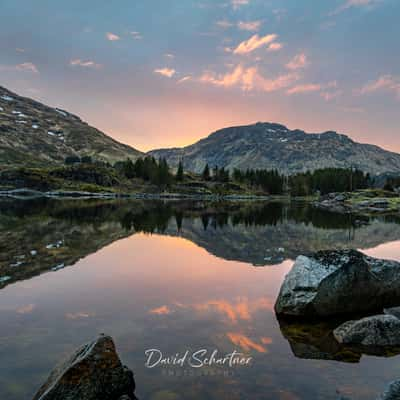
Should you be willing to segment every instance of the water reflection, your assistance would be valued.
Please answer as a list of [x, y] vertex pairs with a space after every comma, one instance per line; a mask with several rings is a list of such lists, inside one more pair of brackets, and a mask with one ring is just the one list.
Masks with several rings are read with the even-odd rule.
[[350, 363], [358, 363], [363, 355], [367, 355], [383, 357], [392, 357], [400, 354], [400, 348], [389, 347], [385, 348], [381, 347], [363, 346], [352, 346], [340, 344], [336, 341], [333, 335], [333, 330], [346, 320], [304, 321], [279, 319], [279, 322], [281, 331], [283, 335], [288, 341], [294, 355], [299, 358], [321, 360], [332, 360]]
[[324, 249], [349, 247], [370, 248], [386, 242], [400, 239], [400, 225], [397, 220], [379, 219], [361, 221], [348, 216], [316, 210], [305, 204], [267, 203], [236, 203], [166, 202], [75, 200], [71, 201], [38, 199], [30, 201], [4, 200], [0, 202], [0, 288], [16, 281], [34, 276], [45, 271], [58, 270], [74, 264], [80, 259], [119, 239], [141, 232], [183, 237], [204, 248], [212, 254], [225, 259], [246, 262], [256, 266], [275, 265], [302, 254]]
[[[0, 290], [0, 397], [9, 400], [29, 400], [59, 360], [102, 331], [113, 336], [124, 362], [135, 371], [139, 398], [143, 400], [174, 399], [305, 399], [336, 399], [338, 391], [360, 400], [374, 400], [390, 380], [397, 377], [398, 357], [378, 358], [355, 352], [354, 360], [361, 358], [360, 363], [339, 363], [330, 361], [331, 345], [315, 343], [324, 341], [325, 331], [321, 328], [322, 339], [309, 328], [280, 326], [272, 309], [282, 281], [292, 264], [291, 258], [304, 251], [334, 246], [376, 247], [376, 255], [391, 246], [393, 255], [400, 258], [398, 243], [387, 244], [398, 237], [398, 226], [394, 221], [372, 220], [368, 226], [353, 222], [343, 227], [325, 222], [323, 227], [318, 227], [317, 219], [306, 206], [255, 204], [233, 204], [110, 202], [63, 202], [36, 203], [32, 208], [15, 203], [1, 208], [0, 225], [2, 267], [9, 273], [17, 271], [10, 281], [15, 283]], [[223, 354], [238, 350], [254, 358], [251, 366], [232, 370], [224, 368], [208, 368], [195, 371], [179, 368], [145, 369], [144, 350], [158, 347], [167, 355], [206, 348]], [[270, 253], [285, 260], [271, 268], [255, 268], [251, 265], [261, 261]], [[306, 346], [303, 358], [295, 357], [287, 340]], [[62, 263], [75, 266], [27, 279]], [[9, 267], [10, 258], [26, 255], [20, 267]], [[311, 355], [307, 346], [328, 355], [324, 358]], [[253, 213], [266, 216], [262, 225], [252, 217]]]

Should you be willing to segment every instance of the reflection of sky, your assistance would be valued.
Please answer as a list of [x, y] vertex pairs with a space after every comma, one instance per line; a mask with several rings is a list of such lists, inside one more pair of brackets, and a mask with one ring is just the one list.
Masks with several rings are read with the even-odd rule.
[[310, 131], [337, 130], [348, 134], [357, 140], [374, 143], [400, 152], [397, 132], [400, 91], [400, 61], [397, 42], [400, 32], [398, 21], [400, 3], [395, 0], [334, 0], [327, 2], [283, 0], [279, 1], [249, 0], [171, 0], [123, 0], [116, 2], [97, 0], [58, 2], [47, 0], [2, 0], [0, 18], [1, 84], [21, 93], [70, 110], [117, 138], [142, 150], [158, 147], [188, 144], [221, 127], [260, 121], [274, 121]]
[[[134, 369], [141, 399], [158, 399], [162, 390], [180, 394], [185, 398], [222, 398], [233, 398], [240, 393], [242, 398], [283, 399], [321, 398], [336, 399], [336, 388], [342, 393], [351, 393], [354, 399], [374, 399], [387, 382], [395, 378], [397, 358], [385, 359], [364, 356], [360, 364], [345, 364], [320, 360], [303, 360], [294, 358], [287, 342], [282, 336], [273, 312], [273, 305], [282, 281], [292, 264], [288, 261], [274, 267], [254, 268], [248, 264], [219, 259], [185, 239], [154, 235], [138, 234], [112, 244], [78, 262], [75, 266], [11, 285], [0, 291], [0, 358], [0, 397], [9, 400], [31, 398], [32, 392], [46, 377], [48, 372], [60, 358], [68, 354], [79, 345], [101, 332], [109, 333], [115, 338], [124, 362]], [[254, 360], [253, 366], [235, 371], [234, 377], [165, 377], [160, 370], [145, 370], [144, 365], [144, 349], [157, 347], [167, 354], [202, 348], [218, 349], [223, 354], [236, 349], [252, 356]], [[392, 258], [400, 259], [398, 243], [389, 243], [371, 251], [376, 257], [392, 254]]]

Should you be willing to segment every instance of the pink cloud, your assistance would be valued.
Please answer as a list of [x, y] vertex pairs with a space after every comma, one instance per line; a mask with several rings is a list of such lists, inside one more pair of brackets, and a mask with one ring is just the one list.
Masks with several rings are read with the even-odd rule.
[[189, 76], [185, 76], [177, 81], [178, 84], [179, 82], [179, 84], [190, 80], [192, 79], [191, 76], [187, 75]]
[[257, 33], [250, 38], [249, 39], [242, 42], [237, 46], [233, 52], [235, 54], [247, 54], [265, 45], [267, 45], [271, 43], [276, 40], [278, 36], [275, 34], [270, 34], [260, 37]]
[[95, 61], [88, 60], [74, 59], [70, 61], [70, 65], [75, 67], [77, 66], [87, 68], [92, 68], [96, 69], [101, 67], [101, 65], [94, 62]]
[[209, 71], [205, 72], [200, 78], [200, 81], [206, 83], [210, 83], [217, 86], [226, 87], [230, 87], [237, 86], [246, 91], [255, 90], [270, 92], [285, 88], [289, 86], [299, 79], [298, 74], [292, 73], [284, 74], [272, 79], [266, 78], [259, 72], [257, 67], [250, 67], [246, 68], [241, 65], [237, 65], [233, 70], [221, 75], [217, 75]]
[[[296, 94], [300, 94], [314, 92], [321, 92], [319, 91], [335, 88], [337, 87], [337, 82], [335, 81], [331, 81], [333, 82], [329, 82], [326, 84], [316, 84], [312, 83], [308, 84], [303, 84], [295, 86], [287, 90], [287, 94], [291, 95]], [[325, 92], [321, 94], [324, 98], [328, 97], [329, 99], [329, 95], [327, 96], [328, 92]]]
[[169, 68], [159, 68], [154, 70], [154, 73], [159, 74], [166, 77], [170, 78], [174, 76], [176, 72], [175, 69]]
[[37, 74], [39, 73], [39, 71], [35, 64], [34, 64], [31, 62], [24, 62], [26, 63], [22, 63], [15, 66], [15, 69], [18, 71], [24, 71], [31, 72]]
[[342, 12], [351, 8], [358, 8], [362, 7], [371, 9], [371, 8], [384, 1], [382, 0], [348, 0], [345, 2], [335, 10], [329, 14], [332, 15], [336, 15]]
[[274, 42], [272, 43], [268, 46], [267, 51], [272, 52], [281, 50], [283, 48], [283, 44], [278, 42]]
[[321, 86], [320, 84], [304, 84], [302, 85], [298, 85], [293, 87], [288, 90], [287, 91], [288, 94], [293, 94], [306, 93], [311, 92], [320, 91], [322, 87]]
[[393, 92], [400, 97], [400, 78], [389, 74], [380, 76], [377, 80], [368, 83], [362, 87], [359, 91], [360, 94], [366, 94], [378, 91], [386, 91]]
[[116, 41], [120, 40], [120, 36], [119, 36], [116, 34], [109, 32], [107, 32], [106, 35], [107, 40], [112, 41]]
[[290, 62], [286, 64], [286, 68], [293, 70], [304, 68], [309, 65], [306, 54], [302, 53], [300, 53], [293, 57], [291, 61], [288, 61]]
[[149, 313], [157, 315], [167, 315], [171, 313], [171, 312], [170, 308], [166, 305], [164, 305], [157, 308], [155, 308], [149, 311]]

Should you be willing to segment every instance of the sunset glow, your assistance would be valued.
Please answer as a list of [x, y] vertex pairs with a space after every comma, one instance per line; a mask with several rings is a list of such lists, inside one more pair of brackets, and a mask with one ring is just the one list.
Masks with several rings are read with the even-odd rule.
[[115, 138], [140, 150], [187, 145], [222, 127], [266, 121], [277, 122], [311, 132], [334, 130], [347, 134], [355, 140], [376, 144], [393, 151], [400, 151], [398, 136], [398, 111], [400, 103], [400, 59], [397, 42], [400, 32], [398, 20], [400, 5], [396, 0], [366, 1], [335, 0], [328, 2], [302, 1], [301, 5], [287, 0], [267, 2], [257, 0], [185, 1], [121, 1], [117, 4], [102, 1], [30, 2], [23, 0], [4, 0], [0, 17], [0, 46], [2, 54], [0, 65], [1, 84], [10, 89], [48, 104], [69, 110]]

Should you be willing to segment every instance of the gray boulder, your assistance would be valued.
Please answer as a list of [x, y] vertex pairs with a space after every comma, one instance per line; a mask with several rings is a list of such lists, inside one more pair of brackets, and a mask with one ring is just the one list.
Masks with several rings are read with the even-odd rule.
[[399, 319], [400, 319], [400, 307], [393, 307], [391, 308], [385, 308], [384, 310], [384, 314], [389, 315], [391, 315]]
[[400, 304], [400, 263], [393, 261], [382, 260], [369, 257], [355, 250], [336, 250], [334, 251], [322, 251], [310, 256], [299, 256], [291, 270], [286, 276], [275, 305], [275, 310], [278, 315], [305, 316], [327, 316], [380, 310], [384, 308]]
[[400, 379], [389, 384], [388, 388], [385, 391], [378, 400], [400, 400]]
[[400, 320], [392, 315], [377, 315], [353, 321], [347, 321], [334, 330], [333, 335], [339, 343], [360, 345], [365, 346], [400, 346]]
[[33, 400], [118, 400], [123, 396], [127, 396], [123, 399], [136, 399], [134, 395], [135, 385], [132, 371], [123, 366], [117, 354], [113, 340], [110, 336], [101, 335], [96, 340], [83, 346], [74, 353], [73, 356], [54, 369], [47, 381], [38, 391]]

